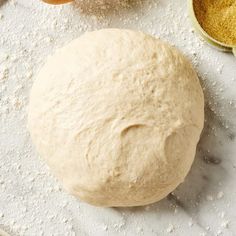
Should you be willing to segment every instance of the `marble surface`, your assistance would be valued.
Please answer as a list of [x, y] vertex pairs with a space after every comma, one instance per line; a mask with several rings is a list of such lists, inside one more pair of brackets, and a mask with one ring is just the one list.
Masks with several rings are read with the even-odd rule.
[[[182, 236], [219, 235], [232, 236], [236, 235], [236, 60], [232, 55], [216, 51], [200, 40], [192, 28], [187, 12], [186, 0], [162, 0], [136, 1], [127, 8], [99, 13], [81, 11], [73, 4], [62, 6], [51, 6], [44, 4], [37, 0], [0, 0], [0, 227], [13, 236], [22, 235], [26, 236], [55, 235], [61, 236], [108, 235], [171, 235]], [[117, 27], [141, 30], [166, 40], [180, 49], [193, 63], [203, 84], [206, 101], [206, 118], [205, 127], [197, 151], [196, 158], [191, 170], [184, 183], [165, 199], [150, 206], [130, 208], [98, 208], [83, 203], [64, 192], [59, 184], [50, 174], [48, 169], [38, 157], [31, 143], [27, 129], [26, 120], [28, 96], [35, 75], [44, 62], [45, 58], [57, 48], [88, 30], [98, 29], [104, 27]]]

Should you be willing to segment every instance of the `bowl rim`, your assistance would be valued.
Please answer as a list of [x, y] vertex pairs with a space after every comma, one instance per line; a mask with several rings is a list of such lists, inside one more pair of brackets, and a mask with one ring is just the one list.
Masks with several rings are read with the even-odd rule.
[[75, 1], [73, 0], [68, 0], [62, 1], [62, 0], [57, 3], [52, 3], [51, 1], [47, 0], [42, 0], [44, 3], [52, 5], [60, 5], [69, 3]]

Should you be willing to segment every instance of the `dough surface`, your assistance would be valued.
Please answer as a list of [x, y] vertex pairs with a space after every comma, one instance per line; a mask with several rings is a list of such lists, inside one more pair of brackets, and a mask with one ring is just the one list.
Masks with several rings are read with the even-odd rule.
[[137, 206], [156, 202], [163, 198], [176, 188], [184, 179], [188, 172], [194, 159], [196, 148], [204, 122], [204, 99], [202, 90], [197, 76], [191, 65], [180, 52], [168, 44], [143, 33], [129, 30], [113, 29], [104, 29], [87, 33], [60, 49], [48, 59], [38, 75], [32, 89], [30, 98], [28, 124], [32, 139], [40, 155], [47, 163], [53, 172], [69, 192], [82, 200], [94, 205], [103, 206]]

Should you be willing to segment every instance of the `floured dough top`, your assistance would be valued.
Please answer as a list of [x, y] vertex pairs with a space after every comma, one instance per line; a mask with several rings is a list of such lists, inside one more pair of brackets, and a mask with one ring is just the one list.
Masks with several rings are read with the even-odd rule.
[[59, 50], [47, 61], [37, 77], [32, 89], [29, 107], [29, 127], [33, 141], [38, 151], [67, 190], [84, 201], [98, 206], [133, 206], [149, 204], [161, 199], [173, 190], [183, 181], [190, 168], [194, 158], [197, 143], [203, 127], [204, 115], [204, 100], [202, 90], [195, 72], [190, 64], [179, 51], [162, 41], [140, 32], [116, 29], [105, 29], [85, 34]]

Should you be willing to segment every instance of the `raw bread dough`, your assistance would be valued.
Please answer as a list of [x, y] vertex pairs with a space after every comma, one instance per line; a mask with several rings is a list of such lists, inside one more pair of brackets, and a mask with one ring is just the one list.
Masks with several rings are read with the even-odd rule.
[[38, 151], [67, 190], [74, 195], [89, 203], [100, 206], [134, 206], [143, 205], [155, 202], [163, 198], [177, 187], [184, 179], [190, 169], [204, 121], [204, 101], [202, 89], [197, 76], [191, 65], [179, 51], [162, 41], [140, 32], [116, 29], [103, 29], [103, 30], [87, 33], [57, 51], [46, 63], [40, 72], [33, 86], [30, 99], [28, 123], [31, 135]]
[[0, 236], [10, 236], [10, 235], [1, 229], [0, 230]]

